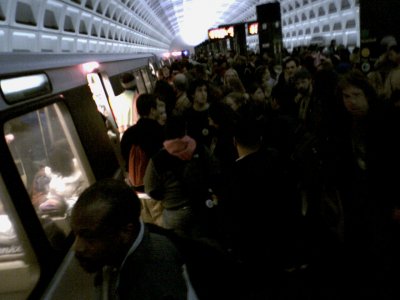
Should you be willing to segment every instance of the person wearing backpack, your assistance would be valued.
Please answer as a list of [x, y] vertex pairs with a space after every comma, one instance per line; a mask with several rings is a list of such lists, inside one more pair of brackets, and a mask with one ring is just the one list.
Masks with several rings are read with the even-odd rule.
[[212, 210], [216, 210], [216, 199], [212, 193], [218, 189], [218, 183], [220, 172], [219, 161], [213, 156], [208, 148], [202, 144], [198, 143], [191, 137], [186, 134], [186, 121], [180, 117], [169, 117], [165, 126], [165, 135], [164, 148], [151, 158], [147, 167], [144, 178], [145, 192], [153, 199], [161, 201], [164, 208], [163, 215], [163, 228], [172, 229], [185, 236], [209, 237], [215, 235]]

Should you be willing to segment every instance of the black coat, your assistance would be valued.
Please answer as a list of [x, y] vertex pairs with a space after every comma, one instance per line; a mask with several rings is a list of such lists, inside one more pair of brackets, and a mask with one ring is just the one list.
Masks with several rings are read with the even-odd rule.
[[128, 163], [130, 150], [132, 145], [136, 145], [140, 146], [145, 153], [147, 157], [151, 158], [156, 152], [162, 148], [162, 144], [164, 140], [164, 136], [163, 127], [155, 120], [147, 118], [140, 118], [138, 122], [134, 125], [127, 129], [124, 133], [121, 140], [121, 153], [126, 163], [127, 161]]

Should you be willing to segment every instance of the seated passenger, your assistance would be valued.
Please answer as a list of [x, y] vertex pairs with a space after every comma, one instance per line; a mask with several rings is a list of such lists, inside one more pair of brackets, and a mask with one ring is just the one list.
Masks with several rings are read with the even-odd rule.
[[48, 160], [48, 166], [43, 166], [36, 174], [33, 182], [31, 195], [34, 206], [41, 214], [56, 215], [64, 215], [74, 203], [84, 187], [84, 179], [81, 170], [79, 170], [77, 162], [65, 141], [64, 140], [55, 143], [49, 153]]

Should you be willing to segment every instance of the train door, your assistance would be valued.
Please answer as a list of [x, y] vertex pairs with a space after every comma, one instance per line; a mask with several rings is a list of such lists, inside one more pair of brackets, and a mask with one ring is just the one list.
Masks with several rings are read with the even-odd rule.
[[154, 83], [151, 79], [150, 75], [149, 70], [148, 68], [142, 68], [141, 71], [142, 76], [146, 87], [149, 93], [151, 93], [153, 91], [154, 87]]
[[[41, 281], [50, 276], [55, 281], [48, 292], [49, 299], [68, 299], [75, 293], [86, 298], [91, 297], [94, 293], [91, 276], [82, 271], [73, 259], [72, 251], [65, 257], [63, 266], [54, 277], [53, 272], [60, 262], [56, 258], [61, 259], [71, 245], [69, 219], [71, 211], [80, 193], [92, 183], [95, 179], [68, 109], [63, 102], [63, 98], [59, 97], [58, 101], [8, 119], [3, 123], [3, 135], [9, 155], [5, 149], [1, 156], [0, 202], [0, 299], [18, 299], [37, 298], [42, 292], [35, 293], [37, 287], [47, 283]], [[12, 167], [6, 165], [14, 162], [15, 175], [21, 177], [22, 189], [18, 187], [18, 177], [13, 179]]]
[[85, 76], [87, 76], [87, 81], [91, 91], [93, 99], [106, 124], [107, 129], [110, 139], [113, 143], [117, 143], [119, 139], [118, 125], [113, 111], [112, 111], [109, 99], [115, 98], [114, 93], [106, 74], [89, 73]]
[[39, 280], [40, 270], [37, 258], [29, 242], [25, 231], [24, 231], [14, 207], [1, 175], [0, 178], [0, 279], [0, 298], [5, 300], [10, 299], [27, 299]]
[[152, 85], [153, 90], [154, 89], [156, 81], [157, 81], [157, 64], [152, 62], [149, 62], [149, 78]]
[[151, 93], [151, 86], [149, 90], [148, 87], [146, 85], [144, 78], [143, 78], [141, 70], [140, 69], [133, 72], [137, 85], [137, 87], [139, 94], [147, 93]]

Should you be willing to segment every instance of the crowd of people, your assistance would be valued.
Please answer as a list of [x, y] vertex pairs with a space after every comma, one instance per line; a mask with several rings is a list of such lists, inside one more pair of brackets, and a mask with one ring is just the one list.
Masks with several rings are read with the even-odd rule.
[[[195, 64], [185, 60], [176, 61], [160, 70], [153, 93], [138, 95], [136, 102], [139, 121], [124, 132], [121, 141], [121, 152], [126, 164], [128, 185], [112, 181], [94, 185], [82, 194], [72, 212], [72, 227], [77, 237], [76, 248], [77, 257], [89, 271], [98, 271], [105, 266], [116, 268], [118, 274], [113, 293], [121, 299], [216, 299], [222, 295], [234, 299], [396, 299], [396, 288], [400, 226], [400, 197], [396, 184], [399, 167], [399, 149], [396, 137], [399, 129], [400, 49], [396, 43], [387, 44], [371, 73], [361, 73], [357, 52], [332, 43], [325, 51], [305, 47], [286, 56], [280, 65], [272, 56], [251, 53], [246, 57], [234, 53], [197, 56]], [[203, 255], [197, 253], [204, 268], [193, 266], [195, 248], [205, 249]], [[189, 241], [201, 242], [202, 247], [181, 247]], [[219, 263], [206, 263], [208, 257], [218, 257]], [[141, 198], [141, 210], [137, 196], [144, 193], [150, 198]], [[216, 282], [210, 288], [207, 276]], [[100, 249], [91, 248], [98, 241]]]

